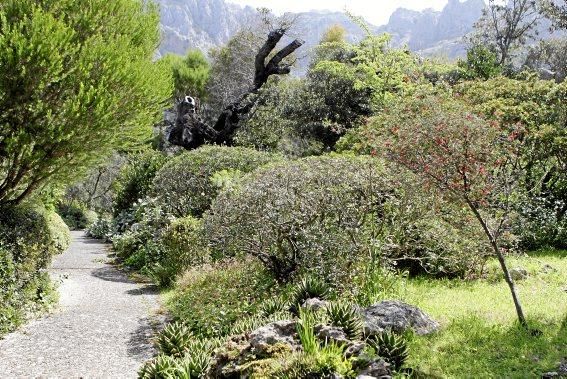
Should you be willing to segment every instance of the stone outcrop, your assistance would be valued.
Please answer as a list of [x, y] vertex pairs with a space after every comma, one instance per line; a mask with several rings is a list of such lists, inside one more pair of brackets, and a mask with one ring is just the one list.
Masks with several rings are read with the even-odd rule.
[[382, 301], [382, 302], [360, 310], [360, 313], [363, 319], [364, 329], [365, 335], [370, 336], [379, 334], [386, 330], [390, 330], [397, 333], [402, 333], [412, 328], [417, 335], [424, 335], [432, 333], [439, 329], [439, 324], [418, 308], [400, 301]]

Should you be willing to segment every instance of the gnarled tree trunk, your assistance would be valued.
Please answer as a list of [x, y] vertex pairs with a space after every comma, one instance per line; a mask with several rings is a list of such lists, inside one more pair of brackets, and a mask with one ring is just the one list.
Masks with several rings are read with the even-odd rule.
[[255, 58], [255, 74], [253, 84], [247, 92], [224, 109], [213, 126], [207, 125], [192, 111], [191, 103], [185, 100], [178, 104], [176, 121], [168, 136], [168, 141], [174, 145], [181, 146], [188, 150], [197, 148], [206, 143], [231, 145], [236, 131], [242, 118], [249, 113], [256, 103], [257, 97], [255, 96], [272, 75], [282, 75], [289, 74], [291, 70], [290, 65], [283, 63], [283, 60], [303, 45], [303, 41], [296, 39], [280, 50], [266, 63], [267, 59], [285, 34], [286, 29], [280, 28], [269, 33], [268, 38], [259, 50]]

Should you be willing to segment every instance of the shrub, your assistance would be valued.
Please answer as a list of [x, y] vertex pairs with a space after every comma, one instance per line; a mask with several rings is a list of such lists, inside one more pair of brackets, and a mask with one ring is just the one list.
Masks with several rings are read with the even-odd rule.
[[227, 335], [230, 331], [231, 327], [238, 319], [255, 314], [260, 303], [271, 296], [276, 287], [272, 276], [256, 262], [251, 260], [247, 260], [243, 262], [223, 262], [210, 266], [202, 266], [189, 270], [180, 279], [173, 295], [167, 305], [174, 318], [186, 324], [196, 336], [211, 337]]
[[95, 222], [98, 218], [95, 212], [87, 209], [86, 206], [80, 203], [73, 202], [69, 204], [61, 203], [57, 204], [57, 212], [63, 220], [71, 230], [78, 230], [86, 228]]
[[205, 217], [205, 230], [214, 251], [230, 255], [245, 253], [258, 258], [267, 268], [271, 270], [279, 281], [288, 281], [296, 271], [315, 271], [326, 280], [344, 274], [349, 266], [360, 257], [365, 224], [373, 212], [379, 212], [387, 198], [390, 186], [387, 182], [385, 171], [379, 161], [367, 158], [335, 157], [316, 157], [274, 165], [256, 171], [246, 176], [239, 187], [231, 191], [224, 191], [214, 202], [210, 212]]
[[43, 209], [26, 205], [0, 210], [0, 334], [12, 330], [25, 318], [28, 313], [45, 308], [52, 300], [53, 289], [47, 273], [40, 271], [47, 267], [51, 261], [52, 256], [61, 252], [68, 246], [70, 239], [68, 228], [64, 225], [59, 217]]
[[179, 274], [184, 270], [192, 266], [201, 265], [207, 263], [209, 256], [208, 250], [202, 235], [202, 220], [189, 216], [184, 218], [174, 220], [163, 232], [160, 241], [163, 251], [159, 261], [150, 270], [153, 276], [160, 285], [166, 286], [172, 283]]
[[105, 218], [100, 218], [87, 228], [87, 235], [93, 238], [98, 239], [104, 240], [106, 242], [111, 242], [114, 231], [113, 225], [111, 221]]
[[298, 272], [311, 272], [334, 285], [344, 285], [355, 272], [361, 261], [372, 260], [384, 265], [388, 260], [404, 270], [410, 268], [413, 274], [428, 273], [441, 276], [462, 275], [475, 270], [484, 262], [486, 249], [482, 239], [478, 239], [479, 230], [472, 218], [457, 207], [440, 208], [438, 197], [424, 195], [419, 182], [411, 174], [393, 175], [395, 168], [384, 166], [380, 159], [368, 157], [324, 156], [277, 164], [262, 168], [244, 177], [235, 188], [222, 192], [213, 203], [210, 211], [204, 217], [204, 232], [214, 254], [234, 255], [245, 254], [257, 257], [281, 281], [288, 281]]
[[61, 252], [65, 251], [70, 245], [71, 241], [71, 237], [70, 233], [69, 228], [59, 214], [52, 212], [48, 212], [47, 216], [48, 218], [48, 225], [52, 242], [56, 251]]
[[199, 216], [209, 208], [211, 202], [216, 196], [219, 189], [211, 179], [215, 173], [224, 170], [237, 170], [243, 173], [249, 172], [275, 159], [273, 155], [245, 148], [233, 147], [206, 146], [195, 150], [184, 153], [168, 162], [158, 173], [153, 181], [152, 190], [153, 195], [157, 197], [166, 211], [178, 217], [184, 217], [190, 215]]
[[148, 195], [152, 181], [158, 171], [166, 162], [166, 158], [162, 153], [152, 150], [147, 150], [142, 152], [131, 154], [128, 158], [128, 164], [124, 165], [114, 183], [114, 191], [113, 208], [114, 216], [118, 216], [121, 212], [126, 211], [132, 207], [138, 201], [144, 198]]

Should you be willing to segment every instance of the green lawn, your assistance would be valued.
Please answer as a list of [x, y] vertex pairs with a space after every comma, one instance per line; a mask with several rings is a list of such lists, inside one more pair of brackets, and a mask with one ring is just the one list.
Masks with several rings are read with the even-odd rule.
[[[542, 251], [525, 257], [508, 259], [509, 267], [521, 267], [529, 271], [529, 277], [517, 283], [518, 292], [531, 326], [542, 331], [543, 335], [534, 337], [523, 331], [516, 323], [515, 313], [508, 287], [502, 279], [495, 261], [488, 266], [488, 279], [468, 282], [453, 280], [440, 281], [436, 280], [414, 279], [407, 282], [405, 300], [421, 308], [442, 324], [442, 331], [430, 337], [415, 337], [411, 343], [410, 365], [426, 374], [446, 378], [537, 378], [544, 372], [556, 370], [562, 358], [567, 358], [567, 251]], [[554, 269], [543, 272], [544, 265], [549, 265]]]

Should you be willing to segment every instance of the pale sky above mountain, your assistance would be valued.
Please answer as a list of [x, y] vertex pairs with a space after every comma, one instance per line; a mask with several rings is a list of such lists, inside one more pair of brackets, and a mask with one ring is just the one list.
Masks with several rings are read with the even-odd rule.
[[370, 22], [376, 25], [386, 24], [391, 14], [396, 8], [401, 7], [416, 10], [422, 10], [428, 8], [440, 10], [447, 4], [448, 0], [227, 0], [230, 2], [242, 5], [249, 5], [253, 7], [265, 7], [273, 10], [277, 15], [286, 12], [299, 12], [313, 10], [324, 10], [343, 11], [345, 8], [356, 15], [362, 16]]

